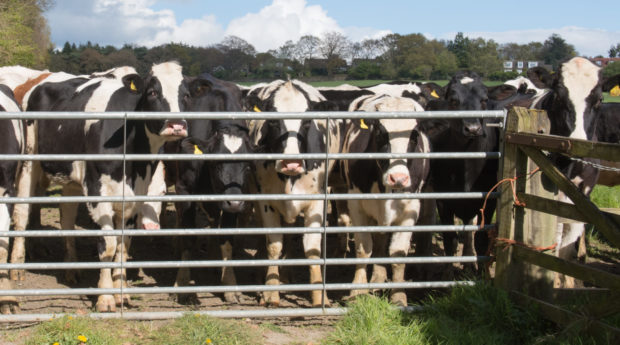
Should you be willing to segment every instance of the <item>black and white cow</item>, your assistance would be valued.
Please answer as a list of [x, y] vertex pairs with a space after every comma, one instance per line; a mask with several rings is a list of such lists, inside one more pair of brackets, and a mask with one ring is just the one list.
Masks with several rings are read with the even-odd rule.
[[[361, 159], [342, 161], [342, 168], [350, 193], [383, 193], [402, 192], [416, 193], [421, 191], [427, 181], [430, 165], [429, 159], [380, 159], [374, 160]], [[370, 153], [374, 152], [391, 153], [430, 152], [430, 144], [425, 134], [421, 132], [416, 119], [367, 119], [360, 121], [352, 121], [348, 124], [345, 138], [344, 151], [348, 153]], [[384, 226], [412, 226], [418, 222], [422, 211], [422, 202], [417, 199], [387, 200], [348, 200], [348, 206], [353, 226], [379, 225]], [[357, 258], [367, 258], [374, 254], [376, 256], [405, 257], [409, 251], [412, 232], [398, 232], [392, 234], [388, 245], [388, 234], [354, 233], [356, 253]], [[412, 99], [385, 95], [365, 96], [354, 103], [357, 105], [350, 111], [423, 111], [422, 107]], [[387, 278], [386, 268], [382, 265], [374, 265], [371, 283], [384, 283]], [[353, 283], [367, 284], [366, 264], [361, 264], [356, 266]], [[405, 264], [392, 264], [392, 282], [404, 282]], [[407, 305], [406, 293], [401, 289], [391, 289], [391, 302], [400, 305]], [[368, 291], [362, 290], [351, 290], [351, 297]]]
[[[244, 201], [234, 200], [235, 195], [249, 192], [249, 186], [253, 165], [248, 161], [213, 161], [195, 160], [166, 162], [167, 179], [171, 179], [177, 195], [213, 194], [218, 195], [229, 195], [232, 199], [220, 202], [176, 202], [175, 206], [177, 213], [177, 225], [183, 228], [196, 228], [196, 216], [197, 208], [207, 213], [211, 227], [236, 228], [238, 215], [248, 207]], [[195, 154], [221, 154], [232, 153], [245, 154], [253, 152], [246, 120], [201, 120], [188, 120], [189, 136], [184, 140], [166, 144], [166, 152], [175, 152]], [[206, 73], [198, 78], [202, 81], [198, 88], [187, 111], [215, 112], [234, 111], [241, 112], [241, 93], [235, 84], [217, 79]], [[197, 242], [195, 237], [184, 236], [178, 239], [179, 245], [180, 259], [189, 260], [192, 249]], [[219, 242], [223, 261], [232, 259], [232, 236], [221, 236]], [[175, 286], [187, 286], [190, 279], [190, 268], [180, 268], [177, 275]], [[226, 285], [236, 285], [236, 279], [232, 267], [223, 267], [222, 272], [222, 283]], [[194, 294], [177, 295], [181, 303], [197, 302]], [[237, 302], [236, 292], [227, 292], [223, 295], [228, 302]]]
[[441, 98], [443, 91], [442, 87], [435, 83], [425, 83], [401, 81], [394, 81], [390, 83], [384, 83], [362, 88], [365, 90], [369, 90], [378, 95], [382, 95], [383, 94], [398, 97], [404, 97], [411, 98], [425, 108], [428, 102], [435, 99]]
[[[128, 120], [126, 127], [123, 120], [64, 120], [40, 119], [38, 125], [36, 146], [40, 154], [123, 153], [157, 153], [166, 141], [176, 140], [187, 136], [187, 123], [183, 120]], [[85, 111], [89, 112], [145, 110], [150, 111], [184, 111], [190, 100], [190, 89], [184, 79], [180, 64], [168, 62], [153, 66], [147, 78], [143, 80], [132, 68], [119, 68], [112, 76], [101, 76], [90, 79], [78, 87], [70, 98], [54, 104], [51, 111]], [[163, 165], [156, 161], [114, 162], [87, 161], [61, 162], [42, 161], [41, 169], [47, 177], [63, 186], [63, 195], [114, 196], [127, 195], [159, 195], [164, 190]], [[146, 228], [158, 228], [159, 202], [126, 202], [122, 203], [92, 202], [87, 204], [91, 218], [104, 230], [118, 229], [136, 224]], [[102, 238], [98, 245], [99, 257], [102, 262], [122, 261], [126, 259], [130, 241], [128, 237], [123, 240], [117, 236], [107, 236]], [[124, 269], [102, 269], [98, 286], [102, 288], [118, 288], [126, 284]], [[97, 310], [101, 312], [116, 311], [116, 305], [129, 301], [129, 296], [103, 294], [98, 297]], [[61, 207], [61, 227], [68, 230], [74, 227], [78, 204], [63, 203]], [[74, 245], [67, 244], [66, 259], [75, 260]]]
[[[600, 115], [602, 100], [602, 87], [605, 81], [600, 68], [585, 58], [575, 57], [561, 64], [557, 73], [552, 74], [544, 68], [530, 68], [527, 73], [529, 78], [537, 87], [550, 89], [533, 107], [545, 110], [549, 117], [551, 124], [550, 134], [585, 140], [597, 140], [596, 135], [597, 119]], [[551, 157], [573, 182], [585, 195], [589, 195], [598, 177], [598, 169], [591, 166], [569, 160], [561, 156], [553, 155]], [[556, 248], [557, 255], [564, 258], [574, 258], [577, 253], [575, 244], [584, 234], [583, 224], [577, 223], [563, 224], [559, 222], [556, 239], [558, 244]], [[557, 197], [562, 201], [571, 202], [561, 191]]]
[[[431, 161], [431, 172], [433, 189], [437, 192], [487, 192], [493, 187], [497, 180], [498, 163], [497, 159], [436, 159]], [[497, 151], [499, 143], [497, 129], [486, 125], [495, 120], [475, 118], [445, 120], [444, 130], [431, 136], [432, 147], [434, 152], [484, 152]], [[430, 102], [426, 110], [487, 110], [488, 91], [477, 74], [473, 72], [458, 72], [445, 87], [445, 94], [443, 99]], [[482, 206], [483, 200], [447, 199], [436, 199], [438, 211], [442, 224], [454, 225], [454, 216], [458, 217], [466, 224], [470, 224], [477, 217]], [[445, 254], [450, 256], [455, 254], [457, 246], [457, 234], [453, 232], [443, 232]], [[478, 255], [483, 255], [487, 252], [488, 240], [486, 233], [478, 232], [475, 235], [475, 249]], [[485, 219], [491, 219], [495, 206], [495, 200], [489, 200], [485, 212]], [[474, 255], [470, 240], [465, 241], [464, 255]]]
[[[328, 134], [326, 120], [255, 120], [250, 123], [250, 135], [259, 152], [288, 154], [338, 152], [340, 127], [338, 121], [330, 120]], [[256, 161], [256, 175], [259, 194], [311, 194], [324, 193], [325, 174], [332, 170], [333, 162], [326, 169], [324, 160], [285, 159], [287, 160]], [[251, 89], [246, 96], [246, 108], [264, 112], [298, 112], [328, 110], [335, 111], [336, 107], [311, 86], [296, 80], [277, 80], [267, 85]], [[294, 223], [297, 217], [303, 215], [305, 227], [320, 227], [323, 223], [324, 203], [319, 200], [273, 200], [257, 202], [256, 208], [264, 226], [276, 228], [281, 227], [281, 220], [289, 224]], [[321, 234], [304, 234], [303, 241], [305, 256], [311, 259], [318, 259], [321, 255]], [[267, 250], [268, 258], [274, 260], [280, 258], [283, 246], [283, 234], [268, 234], [267, 239]], [[267, 272], [266, 285], [280, 285], [279, 266], [269, 266]], [[319, 284], [323, 282], [320, 266], [310, 265], [310, 283]], [[280, 301], [278, 291], [269, 291], [264, 293], [264, 304], [278, 306]], [[312, 294], [312, 306], [320, 306], [322, 302], [329, 303], [327, 296], [323, 296], [320, 290], [314, 290]], [[328, 135], [330, 145], [327, 147]]]
[[[24, 145], [24, 125], [22, 120], [16, 119], [0, 119], [0, 154], [18, 154], [23, 153]], [[0, 197], [16, 197], [16, 180], [18, 176], [19, 164], [17, 161], [0, 161]], [[13, 93], [8, 86], [0, 84], [0, 111], [19, 112], [20, 109], [13, 97]], [[0, 203], [0, 231], [9, 231], [13, 209], [13, 204]], [[0, 296], [0, 314], [7, 314], [16, 313], [18, 309], [17, 299], [13, 296]], [[0, 264], [6, 264], [8, 260], [9, 237], [0, 237]], [[0, 270], [0, 289], [4, 290], [8, 290], [12, 289], [7, 270]]]

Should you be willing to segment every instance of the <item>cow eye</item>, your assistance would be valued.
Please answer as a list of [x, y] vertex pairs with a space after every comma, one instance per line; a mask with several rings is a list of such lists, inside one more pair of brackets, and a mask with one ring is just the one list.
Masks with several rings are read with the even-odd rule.
[[158, 92], [157, 91], [152, 89], [153, 90], [149, 90], [148, 95], [153, 98], [158, 96]]

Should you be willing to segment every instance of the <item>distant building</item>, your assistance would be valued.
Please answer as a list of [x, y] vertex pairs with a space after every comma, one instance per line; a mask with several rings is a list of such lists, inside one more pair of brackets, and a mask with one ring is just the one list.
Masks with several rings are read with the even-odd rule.
[[513, 60], [515, 61], [509, 60], [505, 60], [503, 66], [505, 72], [514, 72], [521, 73], [525, 70], [536, 67], [548, 67], [541, 61], [535, 61]]
[[620, 58], [590, 58], [589, 60], [594, 63], [600, 67], [605, 67], [610, 63], [614, 63], [620, 61]]

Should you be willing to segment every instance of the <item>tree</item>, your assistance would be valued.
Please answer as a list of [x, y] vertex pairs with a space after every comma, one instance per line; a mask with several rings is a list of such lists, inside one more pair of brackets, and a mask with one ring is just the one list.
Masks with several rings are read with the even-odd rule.
[[464, 36], [462, 32], [458, 32], [453, 41], [448, 41], [447, 47], [449, 51], [453, 53], [457, 57], [458, 68], [465, 69], [469, 69], [471, 65], [471, 58], [470, 53], [471, 49], [470, 47], [471, 43], [470, 39]]
[[299, 61], [303, 64], [305, 59], [313, 58], [317, 55], [322, 42], [320, 38], [315, 36], [309, 35], [303, 35], [295, 45], [295, 50]]
[[618, 43], [614, 46], [612, 45], [608, 51], [610, 59], [611, 58], [620, 57], [620, 43]]
[[566, 43], [566, 41], [556, 34], [553, 34], [544, 42], [542, 50], [542, 56], [543, 61], [547, 64], [552, 65], [553, 69], [557, 69], [561, 63], [577, 55], [574, 46]]
[[320, 51], [323, 57], [327, 59], [328, 75], [331, 76], [339, 68], [346, 64], [342, 58], [349, 48], [350, 43], [347, 37], [338, 32], [329, 32], [324, 34], [320, 47]]
[[20, 64], [28, 67], [43, 68], [47, 65], [49, 57], [48, 53], [50, 46], [49, 30], [45, 17], [41, 14], [53, 6], [53, 2], [49, 0], [4, 0], [0, 2], [0, 34], [0, 65], [11, 65]]

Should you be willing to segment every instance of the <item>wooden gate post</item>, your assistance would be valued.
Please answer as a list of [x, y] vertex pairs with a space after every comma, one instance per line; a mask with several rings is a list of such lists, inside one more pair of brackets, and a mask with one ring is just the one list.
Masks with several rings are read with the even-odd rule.
[[[498, 204], [497, 222], [498, 226], [498, 238], [511, 239], [525, 244], [537, 246], [547, 246], [553, 243], [557, 226], [557, 217], [552, 215], [514, 206], [513, 192], [509, 183], [505, 183], [501, 188], [501, 194]], [[497, 246], [496, 251], [497, 258], [495, 279], [496, 285], [507, 290], [517, 290], [542, 299], [549, 299], [552, 294], [554, 273], [540, 267], [513, 258], [511, 247], [503, 248]], [[516, 145], [504, 141], [504, 147], [500, 172], [500, 179], [511, 178], [520, 175], [515, 184], [516, 192], [523, 192], [552, 200], [556, 191], [548, 191], [543, 188], [541, 180], [542, 173], [537, 173], [531, 176], [526, 175], [537, 167]], [[514, 108], [509, 111], [506, 121], [505, 134], [520, 132], [548, 134], [551, 125], [545, 111]]]

